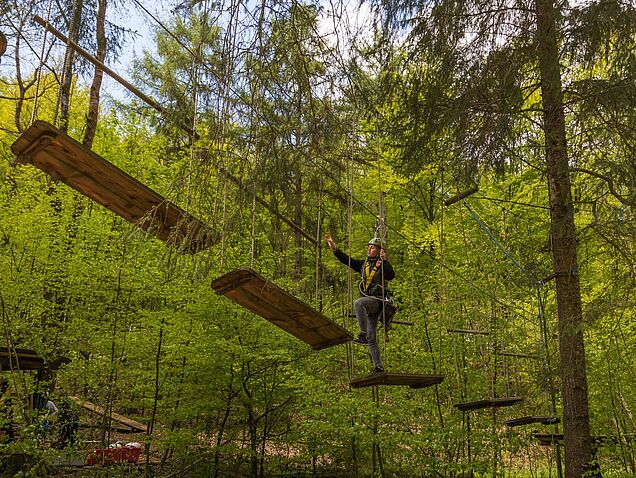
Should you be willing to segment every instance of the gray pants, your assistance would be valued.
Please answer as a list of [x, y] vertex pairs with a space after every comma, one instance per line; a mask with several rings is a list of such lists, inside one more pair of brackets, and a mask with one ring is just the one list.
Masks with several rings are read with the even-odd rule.
[[355, 312], [357, 319], [361, 336], [366, 338], [369, 348], [370, 355], [373, 362], [376, 367], [382, 367], [379, 347], [377, 343], [377, 330], [379, 317], [382, 307], [382, 301], [368, 297], [361, 297], [355, 301], [354, 306]]

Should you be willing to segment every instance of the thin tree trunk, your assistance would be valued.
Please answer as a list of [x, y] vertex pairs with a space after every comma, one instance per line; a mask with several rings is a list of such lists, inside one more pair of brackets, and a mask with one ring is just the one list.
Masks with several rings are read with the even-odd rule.
[[[294, 183], [294, 223], [300, 228], [302, 228], [302, 200], [303, 196], [302, 183], [302, 173], [300, 169], [300, 165], [298, 165], [296, 171], [295, 170], [296, 176]], [[302, 277], [303, 255], [303, 239], [301, 233], [297, 229], [294, 230], [295, 252], [295, 268], [294, 275], [299, 284], [300, 284]]]
[[[66, 49], [64, 64], [64, 69], [62, 77], [62, 83], [60, 89], [60, 121], [59, 125], [61, 130], [65, 132], [68, 130], [68, 126], [70, 106], [70, 101], [73, 71], [73, 61], [74, 51], [69, 44]], [[74, 42], [78, 43], [79, 32], [83, 7], [83, 0], [75, 0], [73, 10], [71, 23], [69, 26], [69, 39]]]
[[147, 441], [145, 445], [145, 452], [146, 458], [144, 476], [150, 476], [150, 459], [151, 443], [158, 407], [160, 383], [160, 370], [164, 329], [165, 321], [165, 317], [162, 317], [160, 328], [156, 354], [155, 359], [155, 378], [154, 389], [153, 406], [150, 420], [148, 424], [147, 433]]
[[[83, 144], [91, 149], [96, 130], [99, 111], [101, 85], [103, 78], [103, 71], [96, 66], [90, 90], [90, 94], [89, 103], [86, 121], [86, 128], [83, 140]], [[96, 58], [104, 64], [107, 46], [105, 30], [105, 20], [106, 16], [107, 0], [99, 0], [98, 5], [96, 30], [97, 44]]]
[[248, 414], [247, 421], [250, 445], [250, 476], [254, 478], [258, 478], [258, 446], [257, 425], [254, 411], [251, 402], [247, 406], [247, 410]]
[[221, 446], [223, 440], [223, 436], [226, 429], [227, 423], [232, 410], [232, 400], [239, 394], [233, 390], [234, 374], [232, 367], [230, 367], [230, 380], [227, 399], [226, 400], [226, 405], [223, 417], [218, 427], [215, 445], [216, 449], [214, 457], [214, 471], [213, 478], [217, 478], [219, 475], [219, 469], [221, 453], [218, 448]]
[[541, 81], [544, 116], [544, 127], [551, 222], [551, 235], [553, 266], [556, 279], [556, 289], [563, 402], [564, 402], [565, 462], [566, 477], [579, 478], [587, 471], [596, 476], [601, 475], [592, 465], [592, 456], [584, 343], [582, 325], [582, 310], [577, 261], [577, 248], [573, 206], [569, 173], [566, 133], [561, 80], [557, 41], [555, 12], [552, 0], [536, 0], [537, 29], [536, 33]]
[[[17, 26], [15, 33], [15, 45], [14, 52], [16, 85], [18, 89], [14, 114], [14, 123], [19, 134], [23, 132], [22, 114], [24, 110], [24, 105], [27, 100], [26, 94], [37, 82], [39, 73], [34, 74], [26, 81], [22, 74], [22, 63], [20, 54], [21, 50], [21, 45], [23, 37], [21, 33], [25, 27], [25, 23], [22, 19]], [[34, 103], [37, 102], [35, 95], [41, 93], [37, 91], [33, 95]], [[44, 50], [41, 55], [45, 55]]]

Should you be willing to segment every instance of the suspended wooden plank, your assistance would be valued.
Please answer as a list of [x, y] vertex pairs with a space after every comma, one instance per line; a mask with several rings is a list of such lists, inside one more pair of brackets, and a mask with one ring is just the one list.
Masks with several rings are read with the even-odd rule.
[[560, 423], [560, 418], [553, 416], [527, 416], [518, 418], [505, 421], [504, 424], [510, 427], [520, 426], [529, 424], [540, 423], [544, 425], [550, 425]]
[[43, 121], [36, 121], [12, 144], [11, 149], [16, 156], [16, 162], [23, 164], [32, 164], [48, 174], [54, 179], [60, 181], [119, 215], [128, 221], [171, 244], [182, 247], [189, 252], [196, 252], [211, 246], [219, 240], [219, 234], [207, 228], [203, 223], [69, 136], [53, 126]]
[[473, 335], [490, 335], [490, 332], [488, 331], [475, 330], [463, 329], [447, 328], [447, 332], [450, 333], [466, 334]]
[[481, 409], [486, 408], [495, 408], [511, 406], [522, 401], [524, 399], [521, 397], [503, 397], [499, 398], [491, 398], [475, 401], [463, 403], [453, 405], [458, 409], [462, 411], [469, 411]]
[[114, 412], [108, 413], [104, 408], [91, 402], [72, 396], [68, 398], [78, 405], [85, 409], [102, 416], [108, 416], [113, 420], [128, 427], [131, 432], [140, 432], [147, 433], [147, 426], [144, 424]]
[[258, 274], [252, 269], [244, 267], [233, 271], [218, 278], [212, 282], [212, 287], [218, 294], [226, 296], [236, 303], [262, 317], [306, 343], [316, 350], [352, 341], [353, 337], [347, 330], [331, 321], [325, 316]]
[[[390, 322], [390, 326], [391, 326], [395, 324], [400, 325], [413, 326], [416, 324], [412, 321], [408, 321], [396, 320], [395, 319]], [[356, 314], [353, 312], [351, 312], [346, 315], [350, 318], [357, 318]], [[382, 326], [382, 322], [380, 320], [379, 325]]]
[[381, 372], [353, 379], [350, 383], [351, 388], [356, 388], [367, 387], [376, 385], [399, 386], [407, 386], [414, 389], [424, 388], [441, 383], [445, 377], [438, 375], [408, 374], [404, 373]]
[[60, 357], [47, 361], [34, 350], [21, 348], [11, 349], [0, 346], [0, 370], [5, 371], [10, 371], [43, 370], [47, 369], [52, 370], [57, 370], [60, 366], [71, 362], [71, 359], [64, 357]]
[[[545, 446], [550, 446], [555, 444], [558, 442], [564, 442], [564, 433], [550, 434], [540, 433], [536, 433], [532, 436], [538, 440], [540, 445]], [[614, 436], [600, 435], [594, 435], [590, 437], [593, 445], [600, 445], [606, 442], [611, 443], [619, 443], [618, 438]]]
[[521, 358], [535, 359], [535, 360], [539, 358], [537, 355], [531, 354], [518, 353], [510, 352], [498, 352], [497, 355], [510, 357]]
[[538, 440], [540, 445], [545, 446], [550, 446], [555, 444], [564, 440], [564, 434], [560, 433], [561, 434], [546, 434], [536, 433], [532, 435]]

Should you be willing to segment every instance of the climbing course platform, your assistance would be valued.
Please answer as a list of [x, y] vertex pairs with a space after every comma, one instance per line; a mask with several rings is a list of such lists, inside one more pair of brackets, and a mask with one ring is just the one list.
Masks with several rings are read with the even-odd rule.
[[475, 401], [463, 403], [453, 405], [458, 409], [462, 411], [471, 411], [486, 408], [495, 408], [511, 406], [522, 401], [524, 397], [503, 397], [499, 398], [491, 398]]
[[538, 441], [540, 446], [552, 446], [558, 442], [562, 442], [564, 438], [564, 433], [556, 434], [550, 434], [536, 433], [532, 435]]
[[540, 358], [538, 355], [534, 354], [519, 353], [513, 352], [498, 352], [497, 355], [502, 356], [517, 358], [532, 359], [537, 360]]
[[450, 333], [462, 334], [473, 335], [490, 335], [490, 332], [488, 331], [477, 330], [463, 329], [447, 328], [447, 332]]
[[353, 337], [347, 330], [333, 322], [322, 314], [263, 277], [250, 268], [243, 267], [226, 274], [214, 280], [211, 286], [219, 295], [224, 295], [233, 301], [265, 319], [306, 343], [316, 350], [352, 341]]
[[12, 144], [11, 149], [16, 156], [16, 162], [23, 164], [32, 164], [51, 176], [54, 180], [59, 180], [137, 226], [153, 234], [164, 241], [183, 248], [193, 253], [214, 245], [219, 240], [219, 234], [208, 228], [200, 221], [183, 210], [49, 123], [37, 120]]
[[46, 370], [44, 369], [56, 370], [62, 365], [70, 363], [72, 359], [65, 357], [58, 357], [47, 361], [34, 350], [29, 349], [0, 347], [0, 371], [7, 371]]
[[523, 425], [539, 423], [545, 425], [551, 425], [560, 423], [560, 418], [553, 416], [526, 416], [523, 417], [512, 419], [505, 421], [504, 424], [510, 427], [523, 426]]
[[[534, 433], [533, 436], [538, 441], [540, 446], [549, 446], [554, 445], [558, 442], [563, 442], [565, 439], [563, 433], [552, 434], [544, 433]], [[590, 437], [593, 446], [597, 446], [606, 443], [619, 443], [620, 441], [617, 437], [613, 436], [601, 435], [593, 435]], [[629, 435], [623, 436], [623, 440], [630, 440]]]
[[438, 375], [411, 374], [401, 373], [381, 372], [353, 379], [350, 383], [351, 388], [360, 388], [378, 385], [393, 386], [407, 386], [414, 389], [424, 388], [441, 383], [445, 377]]

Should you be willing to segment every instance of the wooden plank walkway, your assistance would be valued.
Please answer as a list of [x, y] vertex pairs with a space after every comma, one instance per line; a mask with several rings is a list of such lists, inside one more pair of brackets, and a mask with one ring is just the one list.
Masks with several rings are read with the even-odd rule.
[[[111, 419], [130, 428], [134, 432], [140, 432], [147, 433], [147, 426], [144, 424], [119, 414], [113, 412], [109, 415]], [[90, 411], [102, 416], [106, 416], [107, 412], [104, 408], [93, 403], [73, 396], [68, 398], [78, 405]]]
[[445, 377], [438, 375], [410, 374], [403, 373], [381, 372], [353, 379], [350, 383], [351, 388], [359, 388], [377, 385], [390, 386], [407, 386], [413, 389], [418, 389], [427, 387], [441, 383]]
[[220, 237], [218, 233], [206, 227], [203, 223], [69, 136], [48, 123], [36, 120], [11, 146], [11, 150], [16, 156], [17, 163], [32, 164], [51, 176], [54, 180], [59, 180], [137, 226], [153, 234], [162, 240], [193, 253], [211, 246], [217, 242]]
[[330, 320], [325, 316], [258, 274], [250, 268], [239, 268], [214, 280], [211, 286], [219, 295], [224, 295], [233, 301], [267, 320], [306, 343], [316, 350], [348, 342], [353, 339], [353, 335], [343, 328]]
[[510, 427], [522, 426], [523, 425], [538, 423], [545, 425], [549, 425], [556, 424], [560, 423], [560, 418], [553, 416], [526, 416], [522, 417], [505, 421], [504, 420], [504, 424]]
[[453, 405], [458, 409], [462, 411], [469, 411], [481, 409], [486, 408], [495, 408], [511, 406], [522, 401], [524, 397], [503, 397], [499, 398], [491, 398], [475, 401], [463, 403]]
[[450, 333], [464, 334], [473, 335], [490, 335], [490, 331], [475, 330], [465, 329], [447, 328], [447, 332]]

